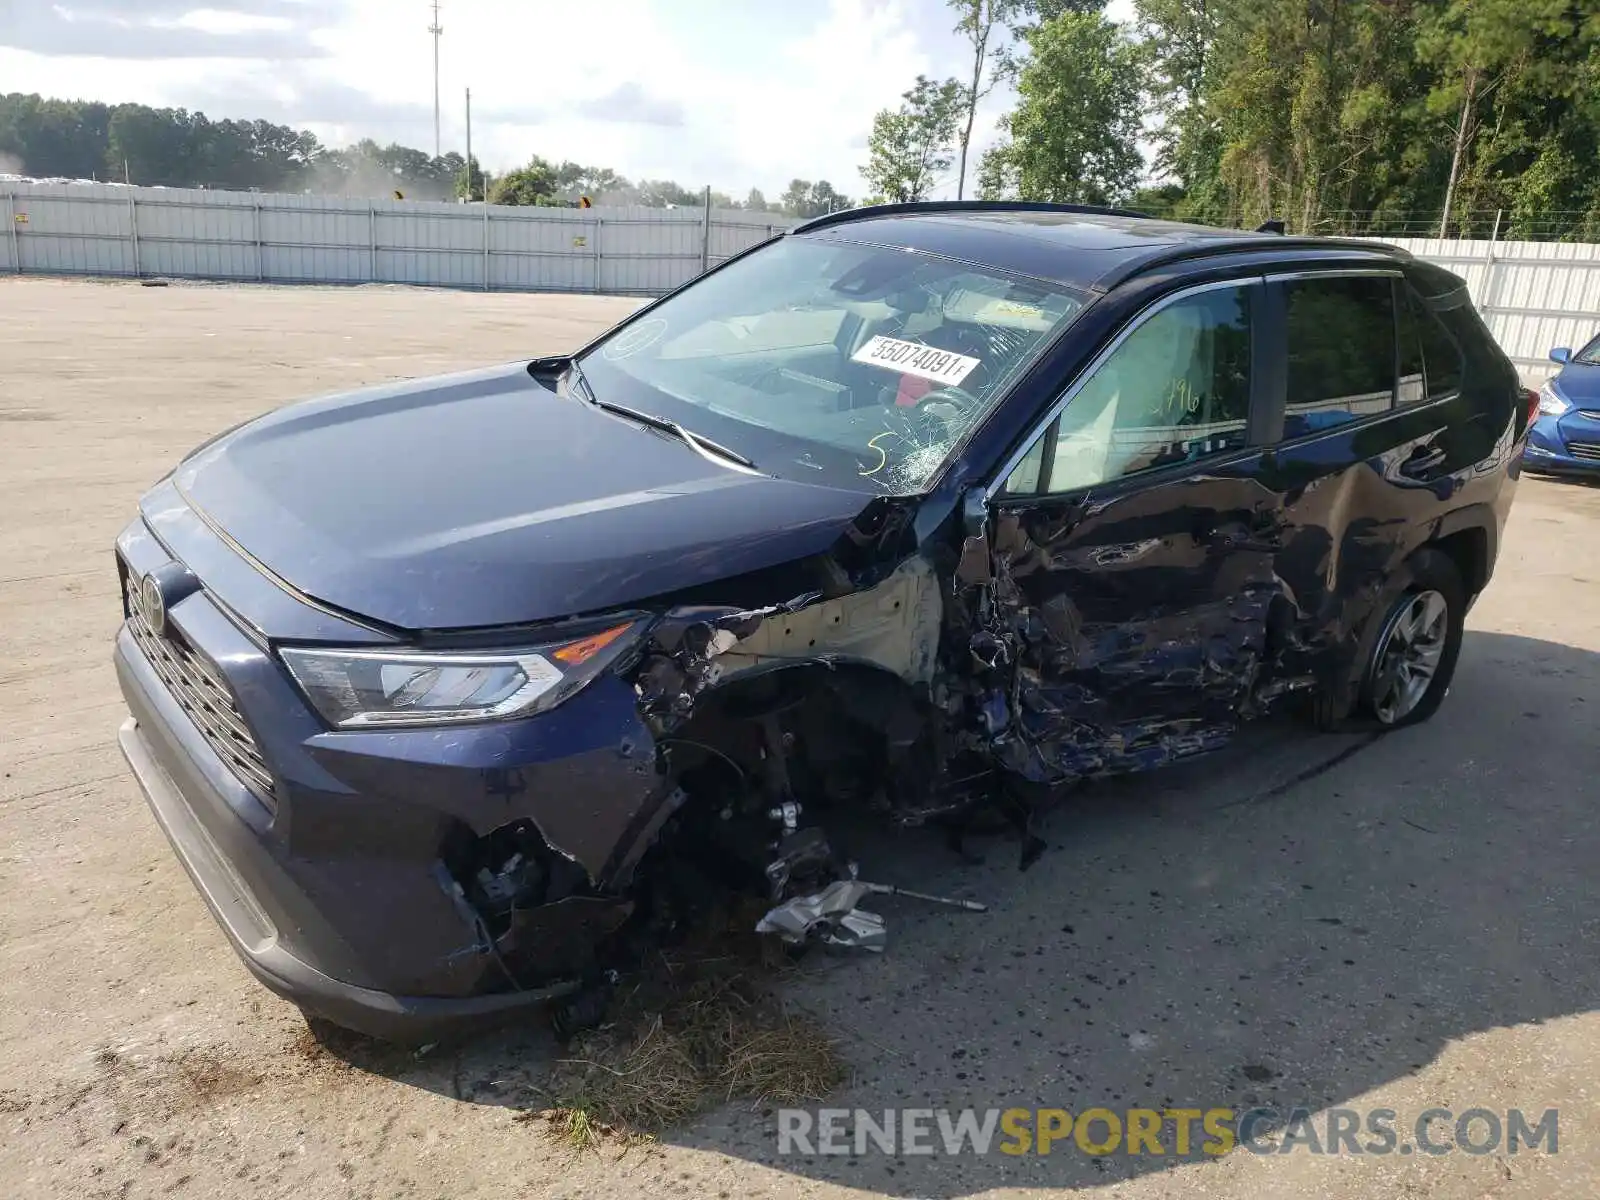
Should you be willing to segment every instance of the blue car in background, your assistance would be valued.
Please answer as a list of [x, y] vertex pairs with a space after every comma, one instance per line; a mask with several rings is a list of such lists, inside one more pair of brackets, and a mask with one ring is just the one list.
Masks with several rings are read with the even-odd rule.
[[1550, 473], [1600, 475], [1600, 335], [1576, 353], [1567, 348], [1552, 349], [1550, 357], [1563, 368], [1540, 388], [1537, 420], [1532, 426], [1522, 462], [1527, 470]]

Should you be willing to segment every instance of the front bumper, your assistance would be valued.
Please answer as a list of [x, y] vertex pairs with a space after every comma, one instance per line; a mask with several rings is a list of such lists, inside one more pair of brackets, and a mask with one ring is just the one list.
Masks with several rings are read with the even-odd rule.
[[1556, 474], [1600, 475], [1600, 421], [1587, 412], [1572, 411], [1559, 417], [1547, 414], [1540, 415], [1531, 426], [1521, 460], [1524, 470]]
[[135, 718], [129, 716], [118, 730], [119, 745], [154, 815], [181, 862], [240, 958], [262, 984], [311, 1015], [377, 1038], [399, 1041], [421, 1040], [567, 994], [576, 988], [576, 982], [558, 983], [541, 989], [462, 998], [397, 995], [342, 982], [309, 965], [284, 945], [272, 921], [207, 832]]
[[[270, 796], [242, 781], [164, 681], [126, 624], [116, 637], [115, 666], [131, 717], [119, 732], [120, 745], [161, 827], [235, 949], [262, 983], [310, 1013], [365, 1033], [393, 1040], [426, 1040], [456, 1025], [475, 1024], [570, 991], [596, 967], [594, 952], [629, 914], [621, 883], [668, 810], [649, 734], [638, 719], [632, 687], [605, 676], [552, 712], [528, 719], [443, 730], [328, 731], [312, 713], [275, 657], [205, 589], [174, 602], [165, 614], [172, 633], [208, 661], [230, 693], [273, 782]], [[509, 929], [491, 931], [457, 890], [449, 865], [462, 846], [486, 845], [509, 826], [530, 824], [567, 864], [576, 891], [515, 912]], [[118, 553], [134, 578], [172, 560], [141, 521], [119, 538]]]

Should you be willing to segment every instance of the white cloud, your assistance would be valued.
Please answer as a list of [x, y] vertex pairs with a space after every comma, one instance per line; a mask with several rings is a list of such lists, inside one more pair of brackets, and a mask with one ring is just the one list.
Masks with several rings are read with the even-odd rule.
[[201, 32], [222, 35], [230, 35], [270, 31], [287, 31], [294, 26], [289, 17], [204, 8], [187, 12], [169, 21], [151, 21], [157, 25], [193, 29]]
[[[533, 154], [611, 167], [634, 178], [671, 178], [692, 188], [703, 183], [737, 194], [754, 185], [774, 196], [792, 178], [827, 179], [847, 194], [860, 195], [866, 138], [876, 110], [894, 105], [919, 72], [940, 77], [962, 71], [964, 53], [942, 0], [452, 0], [443, 0], [440, 49], [443, 148], [464, 150], [464, 88], [473, 88], [474, 150], [493, 171], [516, 166]], [[260, 117], [307, 127], [335, 146], [367, 136], [433, 149], [433, 42], [426, 0], [61, 0], [77, 22], [0, 21], [0, 76], [10, 91], [199, 108], [214, 117]], [[1002, 100], [994, 96], [979, 120], [977, 146], [987, 141]], [[85, 30], [107, 33], [113, 28], [138, 52], [120, 53], [117, 38], [86, 39]]]

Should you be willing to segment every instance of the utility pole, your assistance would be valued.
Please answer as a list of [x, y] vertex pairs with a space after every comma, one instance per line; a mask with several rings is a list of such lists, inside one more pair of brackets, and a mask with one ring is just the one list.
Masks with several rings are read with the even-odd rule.
[[471, 113], [471, 91], [468, 87], [465, 92], [466, 98], [466, 122], [467, 199], [470, 203], [474, 198], [474, 166], [472, 154]]
[[442, 152], [440, 132], [439, 48], [439, 39], [443, 32], [439, 19], [439, 0], [432, 0], [433, 21], [427, 30], [433, 36], [434, 76], [434, 113], [435, 135], [435, 158], [440, 157]]

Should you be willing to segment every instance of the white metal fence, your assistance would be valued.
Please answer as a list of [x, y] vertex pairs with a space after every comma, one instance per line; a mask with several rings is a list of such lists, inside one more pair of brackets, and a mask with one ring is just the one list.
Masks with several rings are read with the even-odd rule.
[[795, 222], [781, 215], [733, 210], [626, 207], [567, 209], [94, 185], [16, 183], [0, 191], [0, 272], [187, 278], [288, 283], [393, 283], [493, 290], [569, 291], [651, 295], [664, 292]]
[[1465, 278], [1477, 308], [1501, 346], [1529, 382], [1538, 383], [1560, 369], [1547, 358], [1550, 349], [1562, 346], [1578, 348], [1600, 333], [1600, 245], [1585, 243], [1418, 239], [1382, 239]]
[[[782, 215], [733, 210], [614, 207], [577, 210], [92, 185], [13, 183], [0, 190], [0, 271], [308, 283], [395, 283], [495, 290], [568, 291], [650, 295], [665, 292], [731, 255], [797, 222]], [[1547, 356], [1552, 346], [1580, 346], [1600, 331], [1600, 244], [1419, 239], [1385, 239], [1463, 276], [1496, 338], [1531, 382], [1555, 371]]]

